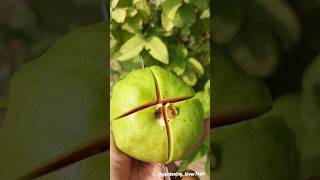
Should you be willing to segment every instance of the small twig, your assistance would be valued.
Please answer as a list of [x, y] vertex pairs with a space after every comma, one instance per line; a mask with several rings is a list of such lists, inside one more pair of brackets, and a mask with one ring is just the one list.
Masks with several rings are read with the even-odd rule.
[[144, 69], [144, 62], [142, 56], [140, 56], [140, 60], [142, 69]]

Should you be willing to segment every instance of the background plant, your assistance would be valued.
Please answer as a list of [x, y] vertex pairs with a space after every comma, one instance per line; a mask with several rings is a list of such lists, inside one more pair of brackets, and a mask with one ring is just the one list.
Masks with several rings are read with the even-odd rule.
[[[144, 67], [155, 65], [161, 66], [171, 71], [180, 77], [188, 85], [193, 87], [197, 93], [197, 97], [201, 100], [204, 106], [206, 118], [209, 118], [210, 95], [209, 97], [210, 87], [209, 75], [210, 67], [210, 11], [209, 0], [112, 0], [110, 3], [110, 49], [111, 55], [110, 59], [111, 73], [110, 83], [111, 89], [115, 82], [131, 71]], [[182, 166], [181, 171], [185, 170], [188, 164], [208, 154], [210, 145], [208, 140], [192, 157], [190, 157]], [[210, 173], [208, 160], [206, 164], [207, 173]]]
[[[214, 0], [213, 5], [213, 21], [212, 25], [213, 35], [214, 58], [213, 62], [221, 66], [213, 70], [214, 85], [213, 92], [215, 101], [213, 103], [213, 126], [226, 125], [217, 128], [213, 131], [211, 140], [213, 140], [211, 146], [215, 147], [214, 159], [216, 160], [213, 173], [216, 179], [237, 179], [241, 178], [250, 179], [262, 178], [271, 179], [307, 179], [311, 177], [319, 177], [320, 173], [318, 160], [320, 152], [318, 146], [314, 139], [319, 138], [318, 127], [319, 118], [317, 100], [319, 96], [318, 90], [319, 74], [318, 56], [320, 48], [318, 31], [320, 26], [314, 20], [319, 17], [320, 2], [316, 1], [284, 0], [273, 0], [269, 1], [259, 0], [234, 0], [226, 2], [221, 0]], [[235, 73], [219, 72], [222, 67], [221, 61], [229, 62], [228, 66], [223, 67]], [[289, 127], [294, 133], [294, 138], [285, 133]], [[257, 88], [257, 84], [263, 83], [267, 88], [267, 92], [261, 88]], [[263, 132], [270, 127], [279, 131]], [[267, 156], [281, 158], [276, 164], [273, 159]], [[248, 129], [252, 132], [262, 127], [258, 133], [248, 133]], [[269, 101], [259, 101], [264, 95]], [[262, 149], [268, 149], [269, 154], [263, 154]], [[281, 151], [288, 151], [285, 155], [279, 156]], [[254, 105], [254, 109], [250, 108], [249, 101]], [[288, 128], [281, 124], [284, 120]], [[277, 145], [278, 141], [285, 145], [281, 146]], [[273, 164], [277, 169], [272, 168], [269, 163]], [[282, 140], [275, 138], [276, 133]], [[247, 162], [239, 167], [240, 162]], [[232, 173], [232, 169], [237, 169], [237, 172]], [[249, 142], [253, 143], [249, 146], [245, 144]], [[285, 170], [283, 166], [291, 168]], [[270, 156], [273, 151], [277, 153]], [[265, 95], [270, 93], [270, 98]], [[297, 142], [292, 144], [292, 139]], [[263, 145], [258, 143], [264, 141]], [[271, 105], [271, 98], [274, 102]]]
[[[101, 4], [100, 0], [70, 0], [66, 1], [62, 0], [53, 1], [47, 0], [36, 0], [20, 1], [5, 0], [1, 1], [0, 14], [0, 109], [7, 107], [8, 84], [11, 77], [21, 66], [45, 52], [51, 45], [55, 41], [69, 31], [78, 27], [96, 23], [102, 21], [101, 12]], [[59, 10], [59, 16], [57, 16], [57, 10]]]

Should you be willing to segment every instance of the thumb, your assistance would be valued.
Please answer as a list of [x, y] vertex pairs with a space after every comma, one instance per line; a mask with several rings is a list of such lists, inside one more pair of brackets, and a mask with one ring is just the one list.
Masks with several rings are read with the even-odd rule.
[[113, 136], [111, 131], [110, 136], [110, 175], [111, 179], [120, 180], [120, 179], [127, 180], [129, 179], [131, 173], [132, 165], [132, 158], [130, 157], [118, 150], [115, 144]]

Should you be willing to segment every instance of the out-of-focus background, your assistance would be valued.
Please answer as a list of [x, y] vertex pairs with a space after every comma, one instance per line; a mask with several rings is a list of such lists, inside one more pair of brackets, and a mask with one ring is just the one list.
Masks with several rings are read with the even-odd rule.
[[[40, 56], [43, 52], [49, 48], [52, 43], [69, 31], [76, 28], [96, 23], [102, 21], [102, 6], [100, 0], [57, 0], [53, 1], [49, 0], [0, 0], [0, 109], [6, 109], [8, 90], [8, 84], [11, 77], [23, 64]], [[3, 116], [3, 110], [0, 113], [0, 122]]]
[[[231, 61], [248, 77], [265, 84], [273, 99], [272, 110], [263, 116], [272, 115], [264, 120], [260, 116], [246, 122], [216, 129], [216, 134], [213, 138], [220, 149], [216, 158], [220, 161], [213, 173], [216, 180], [223, 179], [256, 179], [301, 179], [320, 179], [320, 148], [319, 143], [320, 133], [320, 105], [319, 101], [320, 93], [320, 26], [320, 0], [315, 0], [213, 0], [213, 21], [212, 25], [213, 35], [213, 57], [221, 61]], [[282, 136], [276, 131], [262, 132], [269, 126], [276, 130], [283, 119], [294, 134], [294, 144], [293, 148], [282, 144], [290, 143], [290, 139], [285, 140], [279, 144], [278, 140], [285, 137], [285, 128], [281, 130]], [[238, 83], [238, 89], [232, 92], [240, 97], [247, 93], [244, 88], [245, 84]], [[287, 154], [279, 157], [284, 159], [275, 162], [266, 156], [275, 157], [279, 155], [283, 150]], [[252, 133], [258, 126], [262, 126], [258, 133], [247, 134], [246, 127], [251, 127]], [[228, 83], [216, 84], [216, 90], [225, 86], [226, 92], [232, 81]], [[289, 157], [289, 151], [297, 149], [290, 161], [282, 160]], [[265, 142], [260, 145], [257, 139], [265, 136]], [[296, 168], [290, 169], [288, 164], [295, 164]], [[280, 167], [288, 167], [285, 171], [279, 170]], [[248, 142], [252, 142], [249, 148], [244, 144]], [[225, 99], [232, 94], [225, 93]], [[263, 155], [265, 148], [269, 155]], [[260, 153], [247, 153], [255, 150]], [[268, 147], [269, 142], [275, 144]], [[278, 168], [272, 169], [276, 164]], [[252, 93], [252, 99], [256, 95]], [[237, 98], [233, 103], [237, 104]], [[274, 146], [277, 150], [271, 150]], [[233, 174], [233, 168], [237, 170]], [[275, 124], [270, 123], [274, 120]]]
[[213, 36], [214, 42], [213, 46], [217, 48], [217, 52], [224, 51], [245, 71], [251, 76], [265, 80], [274, 98], [292, 91], [296, 91], [301, 89], [302, 74], [308, 64], [310, 64], [320, 52], [320, 25], [317, 21], [320, 17], [320, 2], [316, 0], [247, 0], [243, 1], [239, 0], [231, 0], [227, 3], [222, 0], [217, 0], [213, 2], [214, 8], [213, 26], [215, 30]]

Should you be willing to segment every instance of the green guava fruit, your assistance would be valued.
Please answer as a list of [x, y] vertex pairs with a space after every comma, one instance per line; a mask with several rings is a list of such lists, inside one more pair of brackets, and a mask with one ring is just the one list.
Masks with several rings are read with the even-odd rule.
[[106, 152], [101, 154], [95, 155], [83, 160], [84, 161], [79, 161], [71, 165], [37, 178], [34, 179], [37, 180], [64, 180], [62, 179], [71, 180], [96, 180], [109, 179], [109, 173], [107, 172], [109, 169], [108, 165], [109, 163], [109, 156]]
[[[221, 125], [225, 123], [228, 124], [242, 120], [247, 119], [251, 119], [268, 111], [272, 108], [272, 99], [270, 94], [263, 82], [249, 76], [245, 72], [239, 68], [233, 60], [228, 54], [216, 51], [213, 66], [211, 70], [212, 74], [213, 73], [212, 77], [214, 77], [214, 85], [215, 86], [211, 87], [214, 94], [214, 101], [211, 101], [211, 112], [213, 120], [213, 125]], [[210, 50], [214, 52], [214, 49]]]
[[305, 110], [301, 103], [302, 99], [300, 94], [296, 93], [291, 93], [278, 98], [275, 100], [274, 107], [271, 113], [282, 116], [287, 122], [289, 126], [294, 130], [296, 137], [296, 141], [299, 158], [300, 170], [300, 179], [307, 179], [311, 177], [320, 176], [320, 169], [319, 162], [320, 158], [319, 131], [317, 130], [308, 129], [308, 124], [317, 119], [312, 119], [304, 122], [303, 118], [312, 118], [312, 114], [302, 114], [303, 110]]
[[[107, 142], [108, 136], [107, 106], [107, 72], [106, 68], [107, 58], [107, 33], [105, 24], [100, 24], [82, 28], [69, 33], [59, 40], [46, 52], [40, 57], [23, 66], [13, 77], [10, 84], [9, 103], [5, 118], [0, 128], [0, 179], [9, 180], [21, 178], [62, 159], [91, 145], [101, 141]], [[66, 169], [61, 167], [63, 172], [60, 178], [56, 177], [55, 179], [94, 179], [98, 173], [90, 174], [82, 176], [83, 172], [88, 170], [87, 168], [102, 170], [93, 163], [88, 163], [87, 159], [83, 159], [81, 165], [72, 164]], [[98, 174], [106, 174], [98, 180], [108, 176], [109, 164], [106, 151], [102, 156], [97, 157], [105, 168]], [[40, 179], [47, 179], [43, 175]]]
[[272, 111], [269, 113], [272, 114], [277, 115], [283, 117], [283, 119], [287, 122], [289, 127], [295, 132], [296, 136], [296, 142], [298, 150], [301, 150], [303, 144], [305, 140], [304, 141], [306, 134], [306, 126], [301, 117], [301, 95], [298, 93], [291, 93], [282, 96], [275, 99]]
[[212, 173], [213, 180], [254, 180], [261, 179], [272, 180], [291, 180], [298, 179], [298, 165], [295, 147], [295, 139], [294, 135], [286, 123], [281, 117], [273, 115], [268, 115], [256, 118], [252, 120], [217, 128], [212, 131], [211, 138], [213, 141], [211, 144], [215, 150], [216, 160], [216, 166]]
[[115, 142], [119, 150], [137, 159], [148, 162], [170, 162], [183, 159], [189, 151], [201, 137], [203, 130], [203, 110], [200, 101], [194, 97], [194, 93], [193, 89], [185, 84], [176, 76], [170, 72], [157, 66], [134, 71], [130, 73], [123, 79], [119, 81], [114, 85], [110, 105], [110, 118], [112, 131]]

